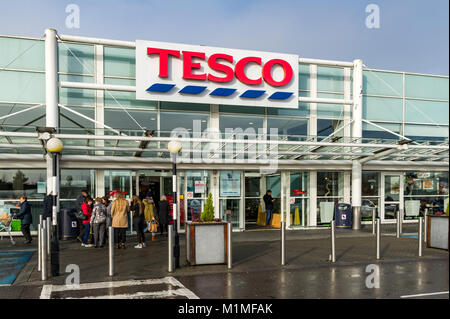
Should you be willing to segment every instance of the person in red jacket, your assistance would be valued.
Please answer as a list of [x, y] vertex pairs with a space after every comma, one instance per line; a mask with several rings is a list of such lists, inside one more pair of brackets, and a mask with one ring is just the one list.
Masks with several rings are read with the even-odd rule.
[[89, 197], [82, 203], [81, 208], [83, 212], [88, 218], [85, 220], [83, 220], [83, 226], [85, 227], [85, 231], [83, 236], [83, 240], [81, 246], [84, 247], [93, 247], [94, 245], [88, 243], [88, 241], [90, 233], [90, 223], [92, 212], [93, 199]]

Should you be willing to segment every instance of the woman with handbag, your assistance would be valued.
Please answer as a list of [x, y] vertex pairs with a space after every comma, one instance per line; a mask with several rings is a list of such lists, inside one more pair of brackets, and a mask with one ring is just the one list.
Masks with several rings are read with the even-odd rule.
[[125, 248], [126, 238], [126, 231], [128, 227], [128, 219], [127, 214], [130, 210], [128, 202], [124, 197], [122, 193], [118, 192], [114, 201], [111, 205], [112, 226], [114, 229], [115, 236], [115, 240], [118, 245], [118, 249]]
[[152, 241], [158, 241], [158, 239], [156, 236], [158, 229], [158, 224], [159, 224], [155, 215], [155, 206], [152, 197], [148, 196], [144, 200], [143, 199], [145, 220], [149, 223], [149, 227], [148, 231], [152, 233]]
[[130, 209], [132, 211], [133, 215], [133, 224], [135, 229], [137, 233], [137, 237], [138, 243], [134, 248], [145, 248], [146, 246], [145, 242], [144, 225], [144, 207], [138, 196], [132, 196], [131, 204]]

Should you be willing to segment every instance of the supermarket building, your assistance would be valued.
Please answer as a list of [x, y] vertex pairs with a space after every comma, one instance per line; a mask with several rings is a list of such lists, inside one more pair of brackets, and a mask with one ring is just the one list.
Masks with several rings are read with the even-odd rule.
[[51, 162], [44, 143], [49, 135], [59, 137], [65, 145], [59, 163], [60, 208], [72, 207], [81, 190], [86, 188], [92, 196], [102, 196], [117, 188], [129, 195], [144, 195], [150, 193], [155, 197], [172, 193], [172, 164], [166, 147], [176, 131], [183, 146], [178, 162], [179, 230], [184, 231], [184, 222], [201, 210], [210, 192], [213, 196], [216, 217], [231, 212], [235, 231], [254, 227], [260, 201], [266, 190], [271, 188], [276, 212], [285, 211], [291, 218], [286, 219], [288, 229], [306, 229], [328, 225], [335, 203], [350, 203], [363, 220], [370, 219], [369, 213], [374, 205], [383, 223], [395, 222], [395, 211], [403, 211], [404, 223], [414, 223], [426, 210], [441, 211], [448, 202], [448, 170], [449, 76], [420, 74], [367, 68], [359, 58], [348, 62], [311, 59], [290, 55], [146, 41], [131, 42], [62, 35], [48, 28], [42, 38], [0, 35], [0, 212], [15, 206], [18, 195], [27, 194], [34, 216], [41, 214], [43, 196], [51, 189]]

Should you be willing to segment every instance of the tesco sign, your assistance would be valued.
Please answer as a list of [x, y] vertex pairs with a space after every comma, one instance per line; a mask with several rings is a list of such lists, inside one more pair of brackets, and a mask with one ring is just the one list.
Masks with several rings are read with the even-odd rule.
[[190, 45], [160, 42], [136, 40], [136, 99], [175, 102], [255, 106], [285, 108], [298, 108], [298, 56], [285, 54]]

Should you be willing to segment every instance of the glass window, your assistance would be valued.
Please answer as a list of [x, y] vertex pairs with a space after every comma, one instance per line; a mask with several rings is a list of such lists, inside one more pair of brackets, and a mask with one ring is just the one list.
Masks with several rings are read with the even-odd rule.
[[[0, 120], [0, 127], [2, 127], [6, 130], [17, 130], [23, 132], [25, 131], [30, 132], [35, 132], [35, 126], [45, 126], [45, 106], [42, 106], [29, 111], [28, 111], [22, 115], [13, 116]], [[0, 117], [6, 115], [26, 109], [30, 107], [29, 105], [9, 104], [0, 104]], [[6, 151], [6, 149], [2, 149], [2, 152]], [[5, 127], [11, 127], [8, 129]], [[25, 117], [24, 115], [28, 115]]]
[[[158, 103], [157, 101], [137, 100], [135, 92], [106, 91], [105, 90], [104, 97], [104, 102], [105, 106], [111, 106], [119, 108], [125, 107], [126, 108], [132, 107], [134, 108], [157, 109]], [[123, 79], [109, 78], [105, 78], [105, 84], [121, 85], [130, 86], [135, 86], [135, 79]]]
[[[61, 132], [68, 134], [70, 133], [79, 134], [94, 134], [94, 130], [95, 125], [93, 122], [86, 119], [62, 108], [60, 108], [59, 119], [60, 117], [60, 124]], [[72, 106], [69, 108], [92, 119], [94, 118], [94, 108], [82, 107], [74, 107]]]
[[344, 73], [343, 68], [326, 67], [322, 66], [318, 66], [317, 71], [317, 85], [318, 91], [342, 92], [343, 92]]
[[259, 198], [261, 196], [260, 193], [260, 177], [254, 177], [246, 176], [245, 179], [245, 197], [255, 197]]
[[379, 172], [362, 171], [362, 196], [378, 196], [379, 178]]
[[126, 111], [122, 109], [113, 108], [105, 108], [104, 115], [105, 120], [105, 124], [115, 129], [120, 130], [140, 130], [140, 128], [136, 122], [137, 122], [145, 129], [152, 129], [157, 130], [157, 112], [152, 110], [128, 110]]
[[190, 132], [197, 131], [199, 127], [202, 132], [208, 128], [209, 118], [209, 114], [190, 112], [180, 113], [182, 112], [160, 112], [160, 131], [163, 136], [170, 136], [171, 131], [177, 128], [184, 128]]
[[438, 123], [439, 124], [449, 124], [449, 103], [447, 102], [430, 101], [410, 100], [407, 99], [405, 103], [405, 121], [408, 122], [431, 123], [432, 124]]
[[43, 103], [45, 102], [45, 74], [41, 73], [35, 73], [12, 71], [4, 70], [0, 72], [0, 100], [7, 102], [14, 102]]
[[134, 49], [111, 47], [104, 47], [104, 72], [105, 76], [120, 76], [135, 77], [135, 59], [136, 53]]
[[47, 181], [46, 170], [40, 169], [3, 169], [0, 174], [0, 200], [16, 199], [21, 195], [25, 195], [30, 199], [42, 199], [46, 193], [46, 183]]
[[[94, 74], [94, 46], [90, 45], [64, 42], [64, 43], [58, 42], [58, 68], [59, 72], [81, 74]], [[82, 63], [78, 62], [79, 59]]]
[[363, 93], [368, 94], [378, 95], [393, 96], [402, 96], [402, 88], [403, 74], [401, 73], [384, 72], [368, 70], [363, 70]]
[[[317, 136], [325, 137], [328, 136], [338, 129], [343, 125], [343, 121], [341, 120], [322, 119], [318, 119], [317, 122]], [[342, 130], [339, 132], [343, 132]]]
[[317, 172], [317, 196], [330, 197], [335, 197], [343, 195], [343, 172]]
[[421, 75], [405, 74], [405, 94], [407, 97], [422, 98], [442, 99], [449, 100], [449, 77], [437, 77]]
[[15, 69], [31, 70], [44, 71], [44, 54], [45, 50], [44, 47], [45, 43], [41, 40], [25, 39], [4, 37], [0, 37], [0, 61], [2, 61], [2, 67], [8, 65], [8, 68]]
[[239, 171], [221, 171], [220, 174], [220, 197], [240, 197], [241, 195], [241, 172]]
[[305, 173], [291, 173], [290, 176], [290, 190], [291, 194], [290, 195], [291, 197], [302, 196], [308, 196], [308, 193], [301, 194], [304, 192], [309, 190], [308, 185], [308, 173], [304, 172]]
[[378, 97], [363, 96], [363, 118], [370, 120], [395, 121], [402, 121], [402, 99]]
[[96, 197], [95, 190], [95, 170], [68, 169], [61, 169], [60, 190], [60, 199], [76, 199], [80, 195], [82, 190], [86, 190], [92, 197]]
[[219, 122], [220, 131], [226, 136], [225, 134], [231, 130], [242, 129], [244, 134], [248, 134], [252, 137], [256, 137], [259, 132], [263, 131], [264, 127], [264, 116], [253, 116], [231, 115], [220, 115]]
[[[344, 114], [344, 106], [340, 104], [327, 104], [319, 103], [317, 106], [317, 114], [319, 117], [338, 118], [343, 118]], [[318, 93], [318, 98], [324, 98], [343, 99], [343, 94], [322, 93]]]
[[292, 135], [299, 136], [297, 135], [308, 136], [308, 120], [306, 119], [287, 117], [270, 117], [270, 115], [267, 119], [267, 130], [269, 133], [271, 128], [278, 128], [278, 134], [292, 136]]
[[[305, 117], [309, 116], [309, 103], [300, 103], [299, 101], [297, 109], [283, 108], [266, 108], [267, 112], [268, 115], [272, 115], [291, 116], [301, 116]], [[307, 92], [299, 92], [299, 96], [307, 96], [310, 94]]]
[[277, 198], [279, 198], [281, 195], [281, 176], [279, 175], [275, 175], [271, 176], [267, 176], [266, 179], [266, 188], [271, 190], [272, 192], [272, 197]]
[[127, 170], [104, 170], [105, 182], [105, 194], [108, 195], [109, 191], [118, 190], [122, 192], [126, 192], [126, 197], [130, 197], [131, 188], [131, 172]]
[[295, 200], [293, 204], [290, 204], [290, 212], [291, 220], [290, 222], [291, 226], [308, 226], [309, 199], [305, 198], [298, 198], [298, 196]]
[[407, 172], [405, 179], [404, 193], [405, 197], [409, 196], [420, 195], [448, 195], [448, 172]]
[[230, 105], [220, 105], [219, 108], [219, 112], [224, 113], [236, 113], [255, 114], [265, 114], [265, 111], [263, 107], [242, 106]]
[[[93, 90], [78, 89], [68, 88], [59, 88], [59, 100], [61, 104], [68, 105], [83, 105], [95, 106], [95, 91]], [[60, 81], [78, 82], [89, 83], [93, 83], [94, 78], [89, 76], [67, 75], [60, 75], [59, 78]]]
[[310, 89], [310, 65], [300, 64], [299, 67], [299, 90], [304, 90], [309, 91]]
[[[393, 134], [372, 125], [371, 124], [363, 123], [363, 138], [380, 139], [392, 139], [397, 140], [400, 138], [399, 137]], [[401, 126], [401, 124], [381, 123], [374, 123], [376, 124], [387, 129], [396, 133], [400, 134]]]
[[405, 136], [414, 140], [424, 140], [422, 141], [429, 140], [441, 141], [449, 138], [449, 127], [444, 125], [437, 126], [435, 125], [420, 125], [406, 124], [405, 127]]

